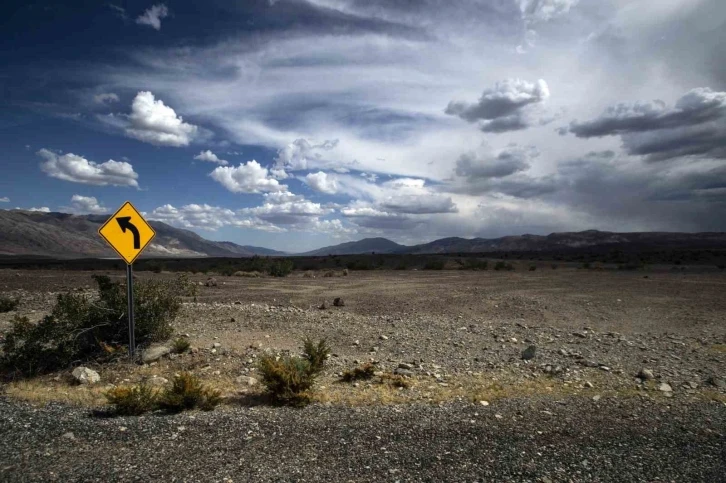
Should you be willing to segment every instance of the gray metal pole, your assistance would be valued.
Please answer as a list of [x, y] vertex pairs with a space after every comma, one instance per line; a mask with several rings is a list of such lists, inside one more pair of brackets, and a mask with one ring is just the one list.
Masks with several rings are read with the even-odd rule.
[[127, 293], [128, 313], [129, 335], [129, 355], [132, 361], [134, 359], [135, 349], [135, 334], [134, 317], [133, 294], [133, 277], [132, 264], [127, 264]]

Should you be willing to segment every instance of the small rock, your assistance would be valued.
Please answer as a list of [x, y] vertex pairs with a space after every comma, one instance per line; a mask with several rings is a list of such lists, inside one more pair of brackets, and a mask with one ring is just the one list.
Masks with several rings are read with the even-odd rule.
[[242, 384], [248, 386], [254, 386], [258, 384], [258, 380], [252, 377], [246, 376], [238, 376], [235, 381], [239, 384]]
[[599, 364], [597, 362], [590, 360], [583, 360], [579, 362], [581, 363], [580, 364], [586, 367], [594, 368], [599, 367]]
[[369, 352], [373, 353], [378, 352], [379, 348], [380, 347], [375, 346], [371, 348]]
[[213, 348], [220, 348], [222, 346], [221, 343], [216, 342], [214, 343], [213, 344]]
[[601, 365], [600, 364], [599, 368], [604, 371], [608, 372], [611, 371], [611, 368], [607, 366]]
[[216, 279], [215, 279], [211, 277], [209, 278], [208, 278], [205, 284], [208, 287], [215, 287], [218, 285]]
[[651, 370], [644, 368], [642, 368], [637, 375], [637, 377], [643, 380], [650, 380], [654, 379], [654, 374]]
[[717, 388], [722, 389], [726, 389], [726, 381], [723, 379], [713, 376], [712, 376], [708, 378], [706, 382], [710, 385]]
[[535, 356], [536, 350], [536, 346], [532, 345], [530, 345], [522, 352], [521, 357], [524, 360], [530, 360], [534, 358]]
[[597, 402], [598, 401], [601, 399], [601, 395], [597, 395], [592, 397], [593, 401]]
[[495, 418], [498, 419], [503, 419], [503, 416], [500, 414], [495, 414]]
[[333, 302], [333, 305], [337, 307], [341, 307], [345, 305], [345, 304], [342, 298], [338, 297], [336, 297]]
[[143, 363], [148, 363], [156, 361], [160, 359], [171, 352], [171, 348], [164, 346], [152, 346], [143, 351], [141, 358]]
[[381, 340], [388, 340], [388, 337], [385, 335], [380, 335], [379, 338]]
[[320, 310], [324, 310], [328, 308], [327, 304], [324, 300], [323, 302], [319, 307]]
[[359, 340], [355, 340], [353, 343], [354, 346], [360, 346], [360, 342]]
[[398, 368], [400, 369], [409, 370], [409, 371], [414, 369], [413, 365], [406, 363], [402, 363], [399, 363]]
[[395, 369], [394, 374], [395, 374], [408, 377], [412, 377], [415, 375], [413, 371], [399, 368]]
[[670, 384], [666, 383], [661, 383], [658, 387], [658, 389], [659, 391], [669, 393], [673, 391], [673, 390]]
[[67, 432], [62, 435], [62, 438], [70, 440], [74, 440], [76, 439], [74, 433], [70, 432]]
[[480, 402], [479, 400], [479, 404], [482, 406], [489, 406], [490, 403], [489, 402], [485, 400], [481, 400]]
[[579, 332], [575, 332], [572, 334], [576, 337], [583, 338], [587, 338], [587, 335], [585, 333]]
[[595, 386], [589, 381], [585, 381], [583, 385], [584, 387], [588, 388], [592, 388]]
[[83, 384], [92, 384], [100, 382], [100, 375], [95, 371], [91, 369], [84, 367], [78, 367], [73, 370], [72, 375], [76, 382]]
[[152, 386], [159, 387], [166, 385], [169, 381], [165, 378], [161, 377], [153, 377], [147, 380], [146, 383]]

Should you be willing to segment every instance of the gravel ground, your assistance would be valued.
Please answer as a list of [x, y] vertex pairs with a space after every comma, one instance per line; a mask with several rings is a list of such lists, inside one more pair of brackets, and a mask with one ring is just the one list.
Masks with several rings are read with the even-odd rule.
[[[5, 481], [487, 481], [726, 481], [726, 275], [714, 273], [621, 273], [563, 270], [522, 273], [468, 272], [370, 272], [335, 278], [250, 279], [218, 277], [219, 287], [201, 287], [196, 301], [187, 299], [176, 331], [188, 334], [196, 350], [141, 367], [126, 364], [98, 367], [104, 388], [189, 369], [226, 392], [229, 402], [214, 412], [132, 418], [101, 417], [88, 408], [46, 401], [55, 399], [96, 400], [82, 397], [91, 388], [70, 386], [65, 373], [46, 376], [27, 392], [7, 390], [0, 402], [0, 480]], [[260, 387], [240, 387], [236, 377], [254, 375], [255, 360], [262, 352], [298, 351], [301, 336], [327, 337], [334, 351], [317, 386], [319, 401], [304, 409], [271, 407], [254, 398]], [[17, 313], [36, 319], [48, 311], [58, 290], [92, 291], [90, 272], [0, 271], [0, 292], [23, 299]], [[335, 382], [342, 371], [370, 359], [382, 370], [393, 371], [404, 363], [412, 387], [387, 393], [371, 382], [356, 387]], [[318, 310], [321, 301], [343, 296], [346, 306]], [[13, 315], [0, 313], [0, 338]], [[530, 345], [536, 348], [533, 359], [522, 359]], [[652, 377], [637, 377], [642, 368], [652, 371]], [[140, 278], [174, 275], [141, 273]]]

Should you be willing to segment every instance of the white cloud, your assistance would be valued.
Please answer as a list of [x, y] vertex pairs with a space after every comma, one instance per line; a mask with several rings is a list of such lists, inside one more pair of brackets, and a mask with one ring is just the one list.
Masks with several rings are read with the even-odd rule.
[[230, 209], [204, 204], [190, 204], [177, 208], [169, 204], [167, 204], [156, 208], [148, 215], [149, 219], [161, 221], [179, 227], [193, 229], [201, 229], [213, 231], [226, 226], [233, 226], [274, 232], [283, 230], [269, 223], [249, 218], [242, 218]]
[[276, 179], [272, 178], [268, 169], [261, 166], [257, 161], [253, 160], [235, 167], [217, 167], [210, 175], [213, 179], [217, 181], [230, 191], [237, 193], [256, 193], [267, 192], [286, 191], [288, 186], [280, 184]]
[[275, 160], [277, 166], [293, 170], [303, 170], [308, 169], [308, 163], [310, 160], [319, 162], [323, 157], [324, 152], [335, 148], [338, 144], [338, 140], [327, 140], [320, 144], [313, 144], [307, 139], [299, 138], [278, 151], [278, 154]]
[[301, 196], [288, 193], [272, 193], [265, 195], [265, 204], [257, 207], [240, 209], [239, 213], [247, 215], [252, 215], [260, 219], [274, 224], [289, 225], [297, 225], [306, 224], [313, 219], [330, 214], [335, 210], [323, 207], [320, 203], [315, 203], [305, 199]]
[[334, 176], [329, 176], [324, 172], [321, 171], [316, 173], [310, 173], [303, 178], [303, 181], [316, 191], [328, 194], [335, 194], [338, 188]]
[[121, 101], [118, 95], [114, 93], [100, 93], [93, 96], [94, 102], [101, 105], [114, 103]]
[[103, 186], [108, 185], [138, 187], [138, 176], [130, 163], [111, 160], [99, 164], [72, 153], [68, 153], [61, 155], [55, 153], [47, 149], [41, 149], [36, 153], [46, 160], [41, 165], [41, 169], [51, 177], [78, 183]]
[[88, 197], [80, 195], [73, 195], [71, 199], [71, 207], [61, 207], [72, 213], [85, 214], [101, 214], [110, 213], [110, 210], [104, 206], [94, 197]]
[[128, 118], [130, 123], [126, 128], [126, 134], [131, 137], [154, 145], [180, 147], [189, 145], [199, 132], [199, 127], [183, 122], [182, 117], [177, 115], [174, 109], [165, 105], [162, 100], [156, 100], [153, 94], [147, 91], [140, 91], [133, 100], [131, 113]]
[[227, 165], [228, 161], [219, 158], [216, 154], [209, 150], [201, 151], [198, 155], [194, 156], [194, 159], [204, 161], [215, 163], [222, 165]]
[[0, 200], [0, 202], [10, 202], [10, 201], [9, 197], [1, 197]]
[[527, 24], [531, 24], [541, 22], [546, 22], [561, 16], [565, 15], [575, 6], [579, 3], [579, 0], [520, 0], [520, 6], [523, 18]]
[[140, 25], [146, 25], [151, 27], [157, 31], [161, 29], [161, 19], [168, 17], [168, 9], [165, 4], [157, 4], [147, 9], [143, 14], [136, 18], [136, 23]]
[[14, 209], [32, 212], [38, 212], [47, 213], [51, 212], [51, 211], [49, 207], [39, 207], [23, 208], [17, 207]]

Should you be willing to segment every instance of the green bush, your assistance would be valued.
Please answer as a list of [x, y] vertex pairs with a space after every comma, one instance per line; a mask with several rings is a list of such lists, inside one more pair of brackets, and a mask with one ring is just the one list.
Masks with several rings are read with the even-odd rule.
[[530, 265], [529, 267], [529, 271], [536, 271], [537, 268], [536, 265]]
[[293, 272], [294, 265], [292, 261], [287, 259], [283, 259], [281, 260], [276, 260], [270, 263], [268, 270], [268, 274], [275, 277], [285, 277]]
[[142, 384], [134, 387], [117, 387], [110, 390], [104, 394], [109, 404], [114, 407], [114, 412], [119, 415], [137, 416], [156, 409], [158, 402], [158, 393], [146, 384]]
[[[6, 375], [24, 376], [44, 373], [69, 366], [73, 362], [83, 362], [89, 360], [103, 361], [118, 351], [108, 349], [128, 344], [127, 300], [125, 283], [113, 282], [106, 276], [93, 276], [99, 288], [98, 300], [94, 300], [82, 294], [73, 293], [59, 294], [51, 314], [34, 324], [25, 317], [15, 317], [11, 330], [7, 333], [0, 362], [0, 366]], [[181, 308], [180, 295], [193, 295], [195, 289], [184, 276], [172, 281], [137, 281], [134, 285], [136, 340], [139, 345], [168, 339], [172, 332], [171, 323]]]
[[12, 299], [8, 297], [2, 296], [0, 299], [0, 313], [4, 313], [12, 311], [16, 309], [19, 304], [20, 300], [18, 299]]
[[312, 387], [317, 376], [322, 369], [329, 350], [324, 340], [315, 344], [309, 339], [304, 339], [304, 357], [290, 356], [276, 357], [271, 355], [263, 356], [258, 363], [258, 367], [263, 383], [272, 397], [281, 402], [303, 404], [309, 401], [309, 392]]
[[181, 373], [173, 379], [171, 387], [168, 388], [160, 395], [158, 403], [159, 407], [169, 412], [178, 412], [198, 408], [206, 411], [214, 409], [221, 401], [221, 394], [218, 390], [214, 390], [204, 386], [198, 378], [192, 374], [188, 373]]
[[486, 260], [472, 259], [470, 258], [463, 261], [461, 269], [464, 270], [488, 270], [488, 261]]
[[499, 271], [505, 270], [508, 271], [512, 271], [514, 270], [514, 266], [510, 263], [506, 263], [502, 261], [499, 261], [495, 263], [494, 270]]
[[190, 348], [191, 344], [190, 344], [189, 340], [183, 337], [179, 337], [172, 344], [174, 352], [179, 354], [187, 352]]

